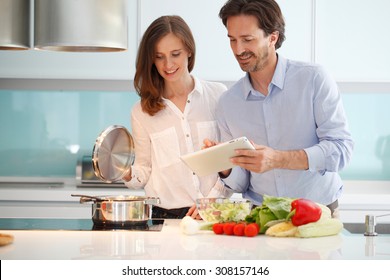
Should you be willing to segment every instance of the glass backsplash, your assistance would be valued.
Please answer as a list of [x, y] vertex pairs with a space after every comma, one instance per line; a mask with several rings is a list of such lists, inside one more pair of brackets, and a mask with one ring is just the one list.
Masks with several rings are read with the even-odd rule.
[[[101, 92], [79, 91], [18, 91], [0, 90], [0, 176], [75, 177], [77, 161], [84, 155], [91, 155], [96, 138], [105, 128], [113, 124], [123, 125], [131, 131], [130, 120], [130, 112], [133, 105], [139, 98], [135, 92]], [[390, 180], [390, 113], [388, 109], [390, 104], [390, 94], [376, 93], [358, 94], [349, 93], [343, 95], [344, 104], [348, 117], [352, 134], [355, 141], [355, 148], [352, 161], [346, 169], [341, 172], [343, 179], [352, 180]]]
[[2, 131], [0, 138], [0, 176], [75, 177], [77, 161], [84, 155], [91, 155], [96, 138], [104, 129], [113, 124], [122, 125], [131, 131], [130, 122], [130, 112], [133, 105], [139, 98], [137, 94], [133, 92], [46, 91], [9, 91], [1, 90], [0, 95], [0, 131]]

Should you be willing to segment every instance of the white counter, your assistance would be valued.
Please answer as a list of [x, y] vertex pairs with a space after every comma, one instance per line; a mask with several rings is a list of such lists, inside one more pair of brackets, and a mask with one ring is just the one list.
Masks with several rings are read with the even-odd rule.
[[300, 259], [309, 260], [337, 259], [353, 260], [390, 259], [390, 235], [382, 235], [375, 237], [366, 237], [362, 234], [351, 234], [344, 230], [341, 234], [335, 236], [316, 238], [284, 238], [268, 237], [261, 235], [253, 238], [221, 235], [216, 235], [210, 231], [203, 231], [196, 235], [187, 236], [181, 233], [179, 226], [180, 220], [165, 220], [162, 231], [158, 232], [132, 231], [66, 231], [16, 230], [12, 231], [2, 230], [1, 233], [13, 234], [15, 243], [0, 247], [0, 259], [5, 260], [95, 260], [99, 259], [124, 260], [179, 260], [254, 260], [258, 259], [271, 260], [279, 260]]

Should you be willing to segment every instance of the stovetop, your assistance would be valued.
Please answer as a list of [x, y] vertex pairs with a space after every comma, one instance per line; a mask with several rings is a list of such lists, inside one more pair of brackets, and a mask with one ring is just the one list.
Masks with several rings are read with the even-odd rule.
[[0, 230], [58, 230], [81, 231], [88, 231], [109, 230], [113, 231], [117, 230], [140, 231], [161, 231], [162, 227], [164, 223], [164, 219], [151, 219], [141, 223], [131, 223], [111, 225], [95, 225], [91, 219], [42, 219], [10, 218], [0, 218]]

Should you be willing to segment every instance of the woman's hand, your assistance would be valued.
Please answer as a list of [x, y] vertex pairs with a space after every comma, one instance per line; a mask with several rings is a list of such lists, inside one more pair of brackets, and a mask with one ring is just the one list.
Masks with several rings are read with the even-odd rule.
[[203, 141], [203, 144], [202, 149], [204, 149], [212, 147], [219, 144], [220, 143], [211, 140], [207, 138], [206, 137]]
[[122, 177], [123, 180], [127, 182], [129, 182], [131, 179], [132, 173], [132, 169], [130, 166], [129, 172]]
[[199, 214], [197, 209], [196, 205], [193, 205], [188, 211], [186, 215], [187, 216], [189, 216], [194, 219], [198, 220], [202, 220], [202, 219]]

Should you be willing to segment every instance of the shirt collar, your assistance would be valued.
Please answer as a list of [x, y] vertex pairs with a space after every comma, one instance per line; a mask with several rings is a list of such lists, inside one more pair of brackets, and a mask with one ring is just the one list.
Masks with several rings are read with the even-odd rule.
[[[277, 86], [278, 88], [283, 89], [287, 68], [287, 59], [283, 57], [278, 54], [278, 58], [277, 63], [273, 77], [271, 81], [271, 87], [273, 86]], [[249, 72], [245, 74], [247, 75], [243, 78], [243, 83], [245, 95], [246, 100], [247, 99], [249, 95], [258, 95], [250, 82]]]
[[[203, 89], [202, 85], [200, 81], [197, 77], [191, 76], [193, 78], [194, 82], [194, 89], [189, 93], [189, 97], [190, 96], [195, 93], [197, 92], [198, 93], [201, 95], [203, 95], [204, 92]], [[167, 98], [163, 97], [162, 98], [164, 101], [169, 100]]]
[[194, 80], [194, 88], [192, 92], [189, 94], [196, 92], [197, 92], [202, 95], [203, 95], [204, 92], [203, 89], [202, 85], [200, 81], [197, 77], [192, 76], [192, 77]]
[[275, 85], [276, 86], [281, 89], [283, 89], [286, 75], [287, 67], [287, 59], [279, 55], [278, 54], [278, 59], [274, 74], [271, 84]]

